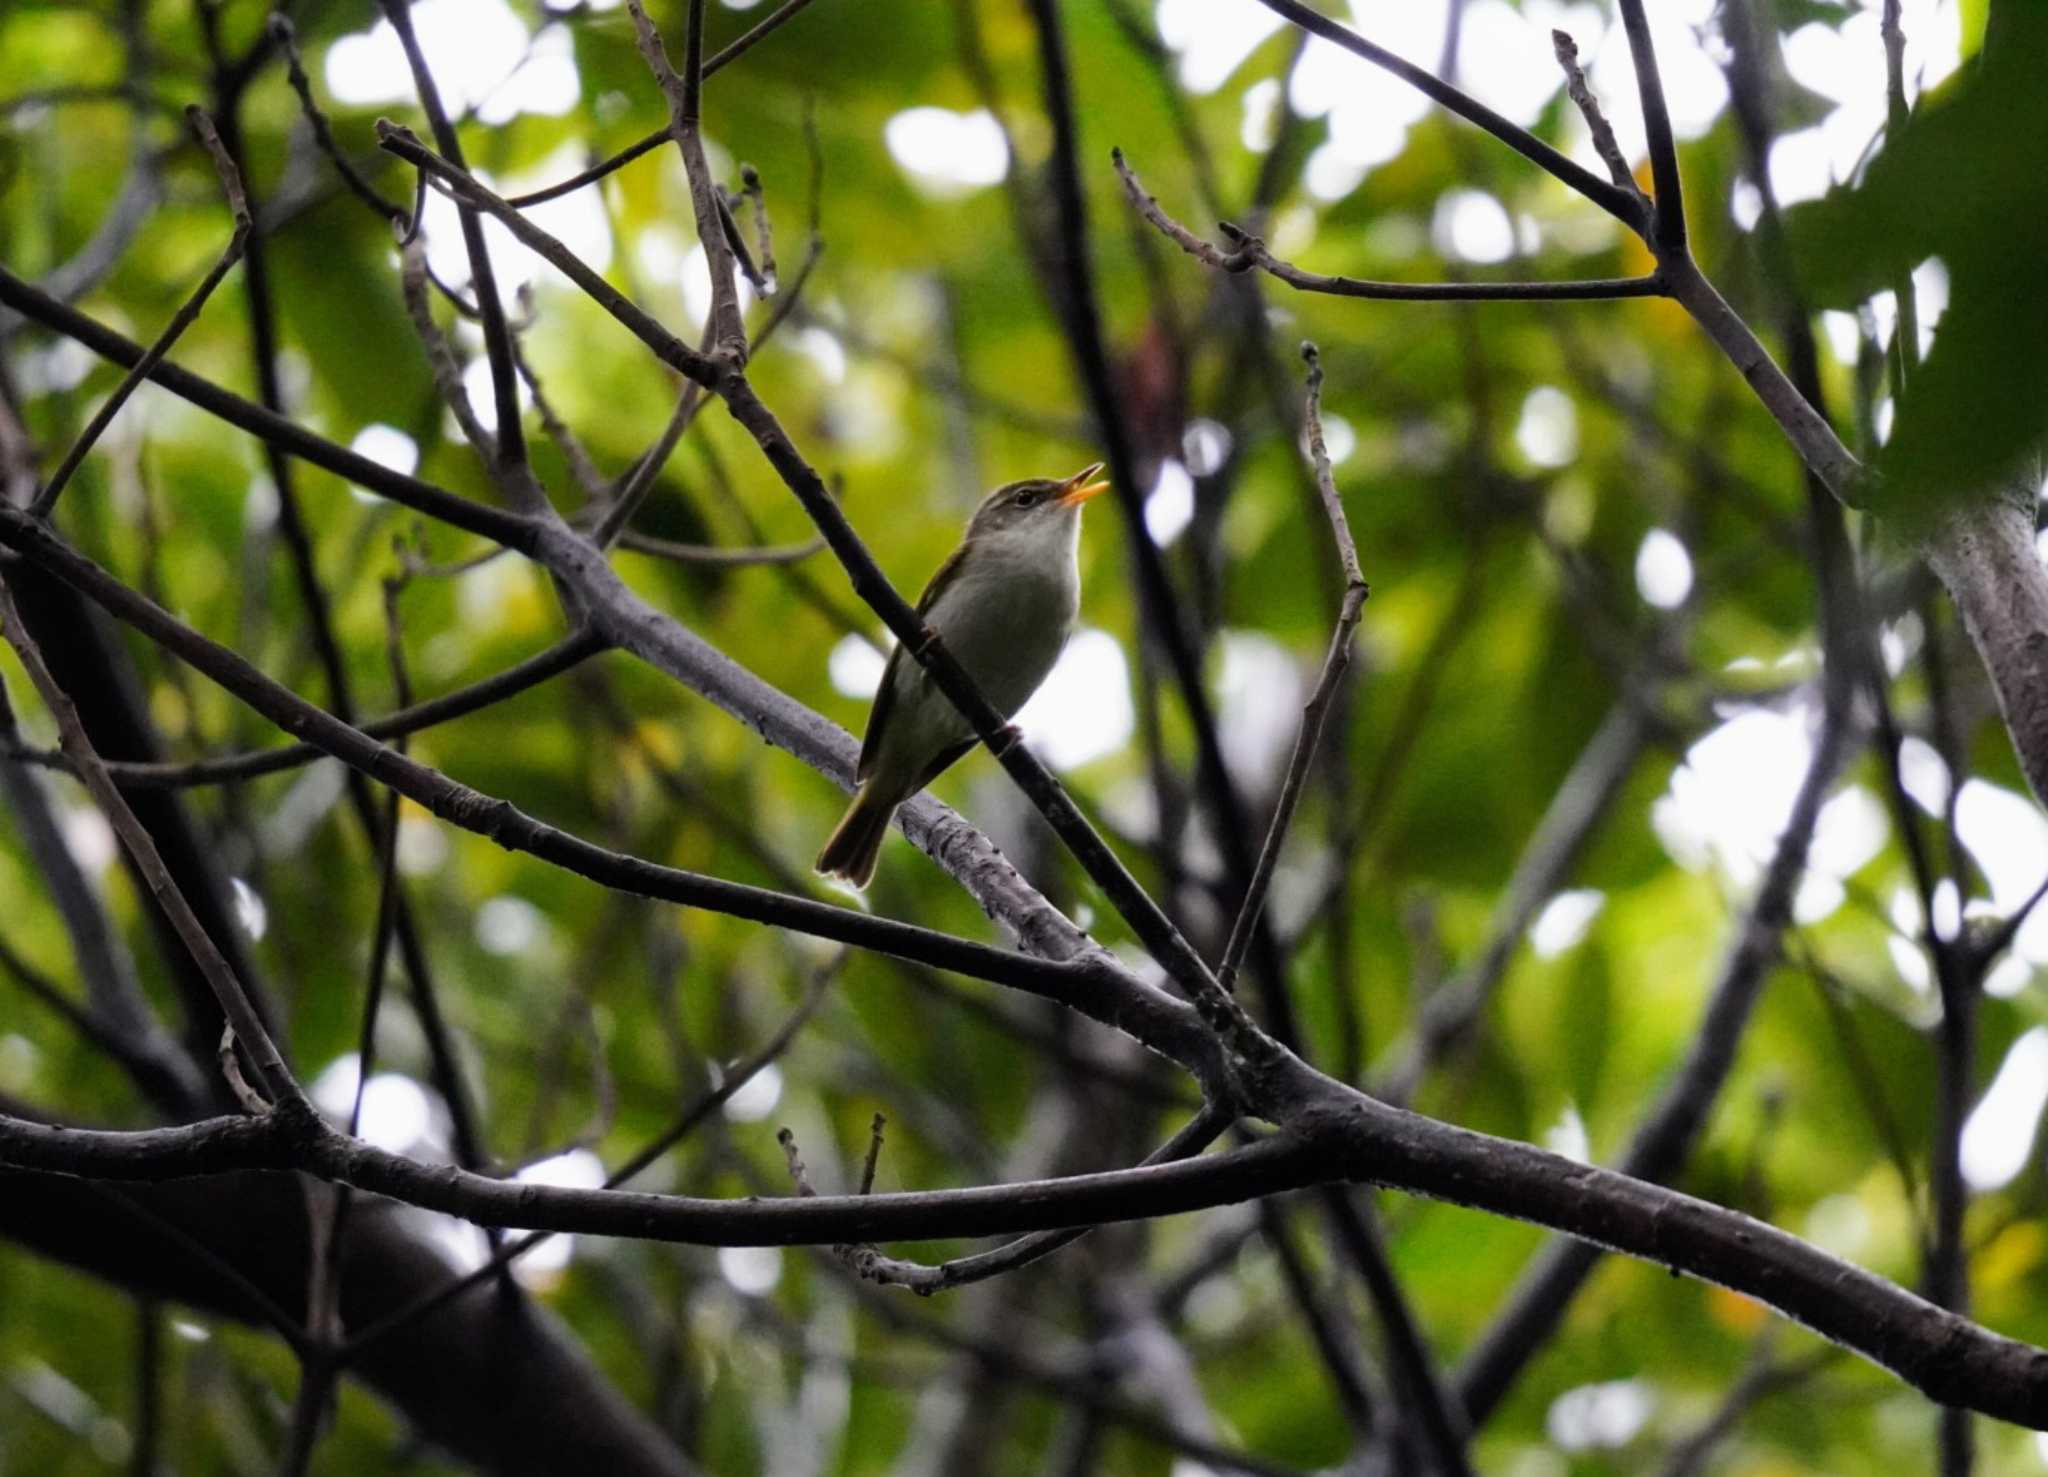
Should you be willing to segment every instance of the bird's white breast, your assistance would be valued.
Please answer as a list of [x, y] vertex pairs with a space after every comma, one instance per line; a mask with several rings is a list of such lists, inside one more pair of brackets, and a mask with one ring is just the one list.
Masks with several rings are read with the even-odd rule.
[[1076, 621], [1079, 605], [1079, 580], [1073, 539], [1051, 541], [1039, 535], [997, 536], [970, 558], [928, 613], [929, 622], [993, 704], [1006, 718], [1020, 708], [1049, 673]]

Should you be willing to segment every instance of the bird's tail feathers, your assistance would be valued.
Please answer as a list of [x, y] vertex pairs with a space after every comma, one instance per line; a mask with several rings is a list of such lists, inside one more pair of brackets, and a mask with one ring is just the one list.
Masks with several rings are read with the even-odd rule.
[[874, 876], [879, 854], [897, 805], [880, 794], [872, 784], [862, 785], [819, 854], [814, 868], [822, 875], [840, 878], [858, 889], [866, 889]]

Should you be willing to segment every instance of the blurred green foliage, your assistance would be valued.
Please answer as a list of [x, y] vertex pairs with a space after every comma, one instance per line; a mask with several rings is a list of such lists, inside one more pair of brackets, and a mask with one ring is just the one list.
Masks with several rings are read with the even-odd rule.
[[[1657, 302], [1471, 307], [1346, 303], [1260, 286], [1286, 414], [1275, 415], [1258, 337], [1213, 277], [1130, 217], [1107, 163], [1119, 144], [1170, 210], [1207, 223], [1176, 110], [1206, 146], [1222, 213], [1237, 217], [1265, 163], [1242, 139], [1248, 96], [1287, 67], [1293, 39], [1276, 35], [1215, 92], [1174, 102], [1163, 72], [1098, 0], [1068, 9], [1093, 243], [1109, 334], [1132, 392], [1160, 372], [1194, 415], [1228, 427], [1241, 460], [1226, 500], [1205, 481], [1193, 528], [1169, 553], [1221, 632], [1276, 642], [1305, 682], [1327, 639], [1332, 561], [1298, 461], [1292, 345], [1320, 343], [1330, 371], [1327, 404], [1353, 434], [1337, 473], [1374, 594], [1340, 755], [1361, 859], [1338, 902], [1350, 921], [1341, 958], [1327, 926], [1303, 942], [1290, 981], [1313, 1056], [1338, 1060], [1340, 991], [1360, 1017], [1369, 1060], [1400, 1038], [1421, 989], [1475, 953], [1518, 853], [1622, 683], [1648, 680], [1672, 738], [1652, 747], [1572, 883], [1605, 894], [1587, 937], [1555, 959], [1519, 948], [1482, 1037], [1431, 1077], [1419, 1105], [1487, 1132], [1529, 1140], [1580, 1122], [1595, 1156], [1614, 1154], [1683, 1051], [1741, 903], [1727, 878], [1675, 864], [1651, 826], [1685, 744], [1811, 671], [1813, 584], [1797, 543], [1802, 491], [1792, 455], [1738, 378], [1670, 305]], [[754, 377], [902, 589], [914, 592], [985, 485], [1070, 468], [1094, 453], [1067, 350], [1022, 247], [1051, 141], [1023, 8], [824, 1], [707, 86], [714, 164], [765, 179], [784, 283], [802, 258], [811, 213], [825, 249]], [[593, 1139], [615, 1163], [696, 1087], [764, 1039], [820, 953], [804, 940], [604, 895], [581, 881], [409, 812], [407, 876], [493, 1148], [508, 1165]], [[1811, 207], [1800, 252], [1814, 306], [1849, 307], [1938, 254], [1954, 285], [1936, 347], [1901, 403], [1882, 467], [1907, 488], [2007, 465], [2046, 395], [2039, 269], [2048, 133], [2037, 64], [1965, 75], [1883, 151], [1857, 187]], [[799, 1408], [844, 1410], [815, 1471], [891, 1471], [922, 1395], [959, 1368], [802, 1254], [784, 1253], [772, 1293], [744, 1295], [708, 1250], [579, 1244], [543, 1294], [631, 1399], [687, 1426], [708, 1471], [764, 1471]], [[1823, 1241], [1910, 1284], [1918, 1275], [1915, 1209], [1837, 1034], [1845, 1020], [1877, 1068], [1884, 1105], [1922, 1166], [1933, 1115], [1928, 995], [1902, 981], [1887, 939], [1907, 872], [1895, 835], [1851, 878], [1847, 902], [1799, 935], [1840, 983], [1839, 1013], [1797, 968], [1779, 968], [1686, 1186]], [[647, 1183], [710, 1194], [783, 1193], [775, 1124], [790, 1122], [823, 1185], [855, 1177], [874, 1111], [891, 1115], [883, 1188], [937, 1187], [1040, 1171], [1072, 1085], [1054, 1061], [997, 1026], [985, 1007], [1059, 1037], [1059, 1017], [960, 984], [940, 992], [860, 956], [781, 1066], [782, 1096], [767, 1120], [720, 1122]], [[672, 683], [621, 657], [420, 736], [423, 760], [564, 827], [643, 857], [778, 887], [802, 873], [842, 798], [828, 783]], [[250, 92], [244, 118], [256, 195], [282, 212], [270, 240], [291, 413], [344, 443], [386, 424], [419, 445], [419, 474], [457, 492], [492, 495], [438, 400], [400, 301], [385, 227], [336, 188], [275, 65]], [[156, 390], [144, 390], [67, 495], [61, 522], [94, 555], [309, 695], [323, 693], [273, 521], [257, 447]], [[1650, 1471], [1669, 1444], [1706, 1419], [1750, 1358], [1764, 1315], [1750, 1303], [1652, 1267], [1610, 1260], [1477, 1442], [1477, 1466], [1522, 1477]], [[226, 231], [211, 171], [170, 114], [114, 98], [12, 109], [0, 137], [0, 253], [11, 271], [39, 277], [92, 238], [139, 149], [162, 162], [164, 200], [82, 305], [147, 340], [203, 271]], [[1404, 152], [1330, 204], [1292, 177], [1323, 137], [1313, 120], [1288, 137], [1286, 179], [1266, 229], [1282, 253], [1322, 271], [1423, 280], [1475, 269], [1443, 257], [1430, 222], [1445, 191], [1490, 192], [1533, 237], [1518, 276], [1610, 276], [1643, 269], [1636, 244], [1548, 178], [1439, 116], [1412, 129]], [[258, 950], [308, 1076], [353, 1049], [378, 880], [326, 769], [194, 797], [227, 865], [262, 897]], [[117, 1291], [0, 1246], [0, 1473], [89, 1474], [112, 1464], [133, 1405], [134, 1310]], [[1182, 1323], [1225, 1440], [1303, 1467], [1336, 1463], [1346, 1424], [1272, 1257], [1255, 1238], [1191, 1303]], [[857, 730], [864, 704], [833, 689], [826, 657], [852, 626], [873, 635], [828, 555], [788, 571], [687, 569], [624, 553], [618, 565], [646, 596], [770, 682]], [[1713, 1470], [1757, 1475], [1931, 1467], [1933, 1412], [1894, 1380], [1845, 1359], [1739, 1426]], [[470, 163], [508, 189], [534, 188], [622, 146], [664, 119], [620, 10], [550, 21], [571, 37], [584, 101], [464, 130]], [[614, 474], [657, 436], [678, 388], [596, 306], [539, 277], [525, 346], [553, 407]], [[180, 1472], [265, 1470], [295, 1384], [273, 1341], [172, 1310], [167, 1370], [169, 1448]], [[400, 601], [412, 675], [438, 693], [506, 667], [561, 630], [552, 591], [512, 559], [409, 582]], [[299, 467], [299, 490], [356, 690], [380, 712], [392, 704], [380, 586], [396, 539], [447, 563], [482, 551]], [[1484, 1328], [1540, 1237], [1476, 1213], [1385, 1196], [1389, 1249], [1441, 1359], [1452, 1364]], [[703, 415], [658, 487], [643, 527], [681, 540], [803, 539], [810, 531], [752, 446], [717, 408]], [[663, 149], [611, 177], [608, 278], [689, 331], [681, 262], [691, 246], [682, 169]], [[112, 1066], [18, 993], [0, 993], [0, 1089], [81, 1121], [139, 1123], [147, 1116]], [[1048, 1358], [1099, 1317], [1096, 1279], [1184, 1267], [1227, 1216], [1096, 1238], [1031, 1282], [1021, 1339]], [[1977, 1314], [1994, 1328], [2048, 1341], [2039, 1161], [1971, 1211]], [[5, 90], [110, 85], [127, 74], [113, 5], [18, 0], [0, 10]], [[924, 193], [890, 157], [883, 128], [910, 106], [980, 108], [993, 84], [1016, 151], [1010, 183], [945, 198]], [[1111, 945], [1130, 940], [984, 758], [936, 786]], [[1726, 117], [1683, 149], [1702, 263], [1753, 321], [1768, 320], [1744, 230], [1730, 207], [1741, 142]], [[53, 457], [117, 378], [32, 331], [6, 346], [32, 431]], [[135, 648], [163, 733], [182, 756], [273, 741], [233, 702]], [[63, 927], [16, 837], [0, 824], [0, 937], [53, 978], [73, 981]], [[976, 937], [992, 930], [969, 897], [893, 842], [870, 900], [875, 911]], [[1123, 527], [1105, 506], [1083, 545], [1086, 623], [1113, 633], [1140, 675]], [[204, 99], [203, 52], [184, 0], [141, 6], [152, 97]], [[1558, 1440], [1556, 1402], [1602, 1382], [1638, 1381], [1648, 1415], [1620, 1447], [1573, 1449]], [[177, 361], [253, 392], [238, 275], [185, 338]], [[1067, 777], [1089, 808], [1138, 831], [1149, 791], [1144, 745], [1133, 737]], [[385, 1470], [403, 1443], [390, 1414], [351, 1392], [319, 1457], [324, 1471]], [[1062, 1437], [1055, 1404], [1025, 1390], [981, 1452], [991, 1473], [1031, 1473]], [[1679, 612], [1647, 606], [1632, 574], [1645, 534], [1674, 529], [1691, 553], [1693, 596]], [[1345, 831], [1319, 790], [1275, 905], [1285, 929]], [[1556, 387], [1575, 408], [1575, 451], [1540, 465], [1516, 436], [1531, 390]], [[380, 112], [418, 122], [409, 104], [331, 107], [341, 143], [394, 199], [412, 183], [373, 150]], [[367, 3], [299, 7], [302, 44], [324, 98], [320, 58], [371, 25]], [[1986, 1072], [2048, 1013], [2039, 982], [1987, 1003]], [[1133, 1159], [1163, 1128], [1154, 1111], [1101, 1088], [1102, 1149]], [[137, 902], [117, 868], [108, 899], [157, 998], [172, 1008]], [[955, 1297], [903, 1313], [997, 1331], [1014, 1292]], [[424, 1050], [402, 1001], [389, 1005], [381, 1046], [389, 1070], [424, 1075]], [[1995, 721], [1971, 729], [1973, 773], [2023, 788]], [[1170, 1459], [1128, 1433], [1110, 1436], [1097, 1471], [1166, 1473]], [[1868, 439], [1874, 392], [1828, 365], [1838, 421]], [[1985, 1471], [2026, 1472], [2032, 1438], [1983, 1430]], [[563, 460], [527, 421], [542, 479], [566, 511], [578, 502]], [[1170, 691], [1146, 695], [1183, 769], [1193, 746]], [[487, 905], [516, 898], [515, 948], [477, 927]], [[231, 51], [258, 35], [263, 6], [227, 3]], [[56, 1418], [44, 1371], [76, 1387], [82, 1427]], [[1818, 0], [1775, 7], [1784, 30], [1847, 9]], [[710, 44], [736, 37], [761, 11], [711, 10]], [[1973, 665], [1951, 673], [1969, 715], [1987, 714]], [[1308, 1215], [1296, 1217], [1317, 1276], [1334, 1274]], [[1896, 695], [1924, 724], [1917, 661]], [[1551, 105], [1537, 127], [1565, 139], [1576, 125]]]

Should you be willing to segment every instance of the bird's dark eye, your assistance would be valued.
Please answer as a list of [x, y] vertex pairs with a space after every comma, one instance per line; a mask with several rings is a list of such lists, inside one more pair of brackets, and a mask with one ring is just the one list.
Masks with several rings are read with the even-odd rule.
[[1027, 509], [1033, 506], [1039, 500], [1040, 494], [1036, 489], [1026, 489], [1015, 495], [1014, 504], [1020, 509]]

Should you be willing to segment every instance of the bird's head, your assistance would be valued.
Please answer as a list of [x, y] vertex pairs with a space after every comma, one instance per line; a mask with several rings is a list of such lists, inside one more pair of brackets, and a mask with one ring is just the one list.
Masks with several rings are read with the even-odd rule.
[[970, 540], [981, 536], [1026, 534], [1041, 529], [1048, 531], [1069, 528], [1078, 517], [1082, 504], [1110, 488], [1108, 479], [1096, 480], [1104, 465], [1098, 461], [1065, 479], [1029, 479], [1006, 484], [989, 493], [974, 513], [966, 534]]

